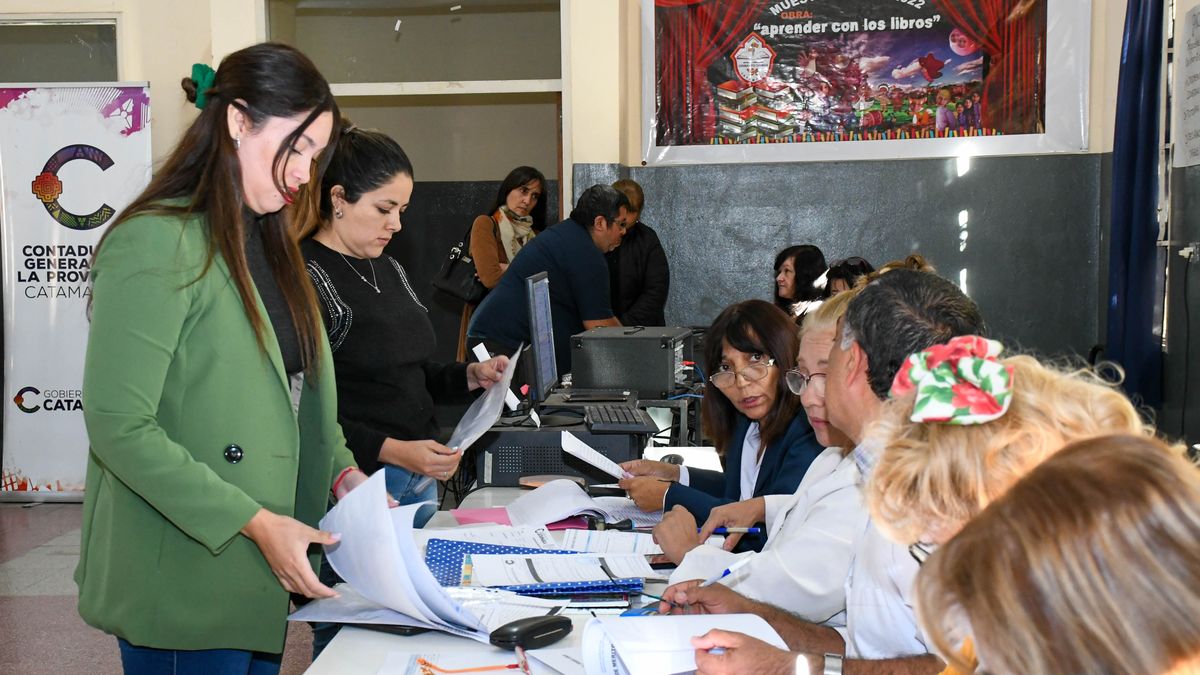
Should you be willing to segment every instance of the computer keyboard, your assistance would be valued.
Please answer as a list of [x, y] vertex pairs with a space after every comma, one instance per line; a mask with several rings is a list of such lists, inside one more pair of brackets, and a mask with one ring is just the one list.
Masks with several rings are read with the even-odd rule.
[[613, 404], [591, 405], [585, 406], [585, 417], [590, 431], [597, 433], [622, 433], [653, 434], [659, 431], [657, 426], [645, 411], [630, 404]]

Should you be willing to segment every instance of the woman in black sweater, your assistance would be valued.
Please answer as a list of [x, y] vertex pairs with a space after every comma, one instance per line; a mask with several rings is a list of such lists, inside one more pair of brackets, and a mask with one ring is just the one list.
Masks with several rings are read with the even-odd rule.
[[[433, 327], [402, 266], [382, 250], [401, 227], [401, 214], [407, 209], [413, 186], [413, 166], [396, 141], [381, 133], [345, 125], [321, 186], [318, 213], [307, 219], [301, 246], [319, 301], [333, 353], [337, 385], [339, 421], [360, 468], [369, 473], [384, 467], [389, 493], [402, 504], [437, 499], [436, 480], [445, 480], [455, 473], [463, 453], [438, 443], [434, 402], [466, 402], [469, 392], [498, 382], [508, 359], [499, 357], [483, 363], [437, 363], [430, 360], [436, 345]], [[422, 526], [433, 510], [425, 510], [415, 525]]]

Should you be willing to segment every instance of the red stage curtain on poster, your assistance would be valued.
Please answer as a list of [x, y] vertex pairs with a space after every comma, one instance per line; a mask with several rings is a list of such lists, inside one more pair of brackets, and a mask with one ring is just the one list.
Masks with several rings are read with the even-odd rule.
[[1042, 122], [1045, 101], [1028, 92], [1040, 93], [1045, 75], [1045, 45], [1042, 40], [1046, 27], [1046, 13], [1045, 0], [933, 0], [933, 4], [960, 30], [981, 46], [988, 55], [990, 68], [983, 84], [984, 125], [1008, 133], [1021, 133]]
[[[658, 137], [664, 145], [698, 143], [714, 135], [716, 119], [712, 90], [707, 78], [707, 68], [717, 59], [725, 55], [746, 36], [754, 22], [770, 0], [654, 0], [658, 8], [656, 54], [660, 76], [658, 93], [660, 109]], [[663, 125], [663, 120], [678, 120], [675, 125]]]

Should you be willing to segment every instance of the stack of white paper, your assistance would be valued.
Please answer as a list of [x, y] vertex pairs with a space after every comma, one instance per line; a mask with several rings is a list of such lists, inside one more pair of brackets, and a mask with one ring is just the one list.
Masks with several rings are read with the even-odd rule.
[[585, 530], [571, 529], [563, 531], [561, 548], [586, 553], [617, 553], [662, 554], [662, 550], [653, 540], [651, 533], [637, 532], [627, 532], [611, 530]]
[[533, 527], [529, 526], [515, 527], [500, 525], [484, 525], [472, 527], [468, 526], [455, 528], [437, 529], [426, 528], [413, 530], [414, 538], [420, 550], [424, 551], [430, 539], [437, 539], [540, 549], [561, 549], [545, 526]]
[[356, 623], [389, 623], [427, 627], [487, 642], [489, 633], [500, 625], [519, 618], [556, 613], [555, 603], [482, 589], [446, 589], [439, 585], [417, 551], [412, 522], [420, 503], [388, 509], [384, 472], [380, 471], [341, 500], [321, 521], [321, 529], [342, 535], [339, 543], [326, 547], [326, 553], [334, 569], [357, 593], [341, 588], [342, 597], [313, 601], [291, 616], [292, 620]]
[[658, 675], [664, 673], [689, 673], [695, 670], [695, 651], [690, 639], [713, 629], [741, 632], [783, 649], [788, 649], [780, 636], [759, 616], [746, 614], [685, 615], [630, 617], [601, 617], [590, 620], [585, 627], [582, 638], [582, 652], [583, 670], [590, 675]]
[[532, 554], [524, 555], [502, 554], [475, 554], [471, 556], [472, 569], [471, 582], [473, 586], [505, 586], [581, 582], [605, 582], [620, 579], [667, 579], [666, 575], [651, 568], [644, 555], [634, 554], [596, 555], [576, 554]]

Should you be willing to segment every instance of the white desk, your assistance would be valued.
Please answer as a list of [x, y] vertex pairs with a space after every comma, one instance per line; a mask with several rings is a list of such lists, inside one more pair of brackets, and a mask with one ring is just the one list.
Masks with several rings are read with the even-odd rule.
[[[310, 675], [338, 675], [349, 674], [376, 675], [391, 652], [448, 653], [469, 651], [494, 652], [500, 661], [515, 658], [512, 653], [472, 640], [438, 632], [430, 632], [412, 636], [401, 636], [360, 628], [343, 628], [306, 672]], [[477, 490], [466, 497], [461, 505], [465, 508], [482, 508], [508, 505], [521, 493], [521, 488], [503, 487], [490, 487]], [[573, 615], [574, 630], [566, 637], [552, 647], [580, 647], [580, 638], [583, 626], [590, 617]], [[426, 529], [434, 528], [457, 527], [457, 523], [448, 511], [440, 511], [426, 524]], [[660, 588], [652, 589], [649, 581], [647, 591], [660, 595], [662, 582], [656, 582]]]

